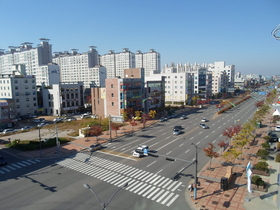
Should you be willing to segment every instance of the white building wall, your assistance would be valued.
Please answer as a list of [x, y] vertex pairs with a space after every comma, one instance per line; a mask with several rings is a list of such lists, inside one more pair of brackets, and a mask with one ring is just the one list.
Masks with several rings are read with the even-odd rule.
[[16, 109], [16, 114], [19, 116], [30, 114], [36, 114], [38, 108], [37, 99], [36, 84], [36, 80], [34, 76], [30, 76], [26, 75], [24, 76], [20, 76], [13, 74], [6, 74], [8, 75], [3, 74], [0, 78], [0, 98], [3, 99], [12, 99], [15, 101]]

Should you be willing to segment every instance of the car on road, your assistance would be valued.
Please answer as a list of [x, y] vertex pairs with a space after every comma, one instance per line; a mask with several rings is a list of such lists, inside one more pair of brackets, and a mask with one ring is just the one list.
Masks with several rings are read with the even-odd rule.
[[178, 135], [182, 133], [182, 130], [181, 129], [177, 129], [173, 131], [173, 135]]
[[187, 116], [183, 115], [181, 115], [180, 119], [182, 120], [187, 119]]
[[162, 122], [166, 121], [164, 117], [162, 117], [158, 120], [161, 122]]
[[7, 164], [7, 160], [3, 157], [0, 155], [0, 165], [6, 165]]
[[96, 150], [98, 150], [102, 148], [102, 145], [98, 143], [99, 144], [94, 144], [89, 147], [88, 150], [88, 151], [92, 152]]
[[141, 158], [139, 157], [145, 156], [144, 151], [144, 150], [148, 150], [149, 148], [149, 146], [147, 145], [138, 145], [137, 149], [133, 150], [133, 156], [137, 157]]
[[204, 118], [200, 121], [203, 122], [207, 122], [210, 121], [206, 118]]
[[23, 126], [25, 127], [21, 128], [22, 132], [24, 130], [32, 129], [31, 128], [30, 126]]
[[174, 126], [173, 131], [176, 130], [182, 130], [184, 128], [181, 126]]
[[16, 132], [16, 131], [17, 130], [13, 129], [9, 128], [11, 129], [4, 129], [2, 133], [4, 134]]
[[279, 125], [275, 127], [275, 131], [280, 131], [280, 126]]
[[199, 126], [200, 127], [204, 129], [209, 129], [209, 128], [206, 124], [202, 123], [200, 123]]

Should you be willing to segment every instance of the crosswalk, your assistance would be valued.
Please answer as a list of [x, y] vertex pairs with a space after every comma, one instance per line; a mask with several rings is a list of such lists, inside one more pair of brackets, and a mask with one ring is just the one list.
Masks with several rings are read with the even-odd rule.
[[0, 169], [0, 174], [3, 174], [15, 171], [16, 170], [18, 170], [25, 167], [29, 166], [33, 164], [35, 164], [42, 161], [38, 160], [39, 159], [28, 159], [30, 160], [25, 160], [10, 164], [4, 165], [6, 166], [1, 166]]
[[164, 177], [159, 175], [139, 169], [123, 164], [94, 156], [90, 157], [83, 153], [78, 153], [73, 155], [66, 159], [57, 162], [57, 164], [70, 169], [74, 170], [96, 178], [119, 187], [125, 183], [130, 183], [125, 189], [131, 192], [139, 195], [146, 198], [154, 201], [163, 205], [169, 206], [180, 196], [175, 192], [181, 185], [182, 187], [182, 182], [173, 181], [169, 178]]

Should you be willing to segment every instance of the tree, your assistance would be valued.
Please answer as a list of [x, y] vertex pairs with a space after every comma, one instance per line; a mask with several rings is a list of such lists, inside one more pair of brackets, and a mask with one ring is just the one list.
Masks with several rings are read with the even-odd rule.
[[259, 101], [255, 103], [255, 106], [259, 108], [259, 107], [263, 106], [264, 102], [264, 100], [260, 101]]
[[233, 164], [234, 160], [241, 154], [243, 153], [235, 148], [232, 148], [230, 149], [223, 154], [223, 158], [227, 161], [226, 162], [232, 163], [230, 164]]
[[204, 148], [203, 151], [204, 151], [206, 156], [210, 158], [210, 164], [209, 169], [211, 169], [211, 164], [212, 158], [216, 158], [220, 155], [218, 153], [213, 151], [215, 147], [214, 146], [212, 143], [208, 143], [209, 147]]
[[89, 131], [89, 135], [94, 136], [96, 136], [96, 141], [97, 144], [98, 142], [98, 137], [97, 136], [100, 135], [102, 132], [102, 127], [99, 125], [94, 125], [92, 126], [91, 126], [89, 130], [87, 131]]
[[234, 126], [230, 126], [230, 127], [225, 129], [222, 133], [222, 135], [226, 137], [228, 139], [230, 139], [241, 130], [241, 125], [232, 125]]
[[[223, 140], [218, 143], [217, 144], [220, 148], [224, 150], [225, 150], [225, 148], [229, 146], [229, 144], [224, 142]], [[222, 154], [222, 150], [221, 149], [221, 154]]]
[[116, 123], [111, 123], [111, 129], [115, 131], [116, 132], [116, 136], [117, 136], [117, 132], [121, 126], [120, 124]]
[[156, 110], [150, 110], [149, 115], [152, 119], [154, 119], [157, 113]]
[[265, 159], [269, 154], [269, 152], [265, 149], [261, 149], [257, 151], [259, 152], [256, 153], [257, 156], [263, 159]]

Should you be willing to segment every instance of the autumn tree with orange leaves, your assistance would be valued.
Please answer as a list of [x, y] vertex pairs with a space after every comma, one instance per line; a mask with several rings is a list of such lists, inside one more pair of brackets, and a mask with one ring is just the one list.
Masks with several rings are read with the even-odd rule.
[[214, 148], [215, 148], [213, 144], [212, 143], [208, 143], [209, 146], [203, 149], [203, 152], [204, 150], [206, 156], [210, 158], [210, 164], [208, 169], [211, 169], [211, 166], [212, 158], [216, 158], [220, 155], [216, 152], [214, 152]]
[[230, 139], [241, 130], [241, 125], [232, 125], [234, 126], [230, 126], [230, 127], [225, 129], [222, 133], [222, 135], [226, 137], [228, 139]]
[[221, 149], [221, 153], [222, 155], [222, 151], [226, 150], [225, 149], [229, 144], [224, 142], [223, 140], [218, 143], [217, 144], [222, 150]]

